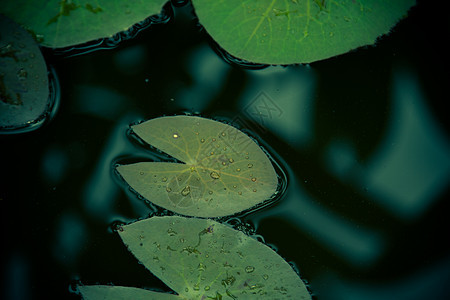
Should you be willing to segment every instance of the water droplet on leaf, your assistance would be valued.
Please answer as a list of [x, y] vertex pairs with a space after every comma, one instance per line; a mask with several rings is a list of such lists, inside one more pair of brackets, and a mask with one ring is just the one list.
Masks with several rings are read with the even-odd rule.
[[219, 173], [215, 172], [217, 171], [213, 171], [210, 173], [210, 177], [214, 179], [219, 179], [220, 177]]
[[167, 232], [169, 236], [173, 236], [177, 234], [178, 233], [171, 228], [170, 227], [167, 231]]
[[197, 268], [198, 271], [205, 271], [206, 270], [206, 266], [202, 263], [200, 262]]
[[191, 190], [190, 187], [191, 186], [186, 186], [186, 188], [185, 186], [181, 192], [181, 195], [185, 196], [189, 195]]
[[26, 79], [28, 75], [27, 71], [25, 71], [22, 67], [17, 73], [18, 78], [21, 80], [22, 80]]
[[247, 266], [245, 269], [245, 270], [247, 273], [251, 273], [256, 269], [252, 266]]

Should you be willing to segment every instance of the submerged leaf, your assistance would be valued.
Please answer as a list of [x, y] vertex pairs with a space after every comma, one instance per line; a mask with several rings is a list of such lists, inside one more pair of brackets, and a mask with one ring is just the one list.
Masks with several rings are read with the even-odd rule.
[[152, 15], [159, 13], [163, 5], [168, 0], [130, 0], [126, 1], [116, 0], [98, 0], [94, 1], [88, 0], [7, 0], [0, 2], [0, 11], [33, 32], [42, 45], [55, 48], [66, 47], [87, 42], [93, 40], [112, 36], [117, 33], [128, 29], [133, 25], [143, 20]]
[[123, 241], [128, 248], [143, 265], [181, 296], [187, 299], [219, 299], [223, 298], [244, 299], [311, 299], [306, 287], [303, 282], [289, 264], [285, 261], [270, 248], [241, 232], [209, 219], [201, 219], [173, 216], [155, 217], [124, 226], [118, 231]]
[[50, 107], [49, 98], [49, 82], [46, 64], [38, 46], [33, 39], [31, 35], [17, 24], [8, 18], [0, 14], [0, 133], [11, 133], [31, 126], [44, 119]]
[[125, 299], [156, 300], [171, 300], [184, 299], [179, 296], [165, 293], [160, 293], [143, 289], [138, 288], [118, 286], [98, 285], [93, 285], [91, 286], [79, 286], [78, 289], [82, 296], [84, 300], [121, 300]]
[[270, 64], [282, 64], [307, 63], [324, 59], [347, 52], [361, 46], [373, 44], [377, 37], [388, 32], [407, 12], [410, 7], [415, 4], [415, 0], [344, 0], [340, 1], [324, 0], [287, 0], [283, 1], [271, 0], [230, 0], [224, 1], [192, 0], [199, 21], [218, 44], [232, 55], [251, 62]]
[[189, 116], [173, 116], [153, 119], [132, 127], [133, 131], [146, 142], [180, 160], [184, 164], [156, 162], [144, 162], [127, 165], [121, 165], [116, 168], [120, 174], [134, 190], [145, 198], [160, 206], [181, 214], [202, 217], [217, 217], [233, 214], [252, 207], [270, 198], [276, 191], [278, 178], [270, 160], [258, 145], [248, 136], [232, 126], [204, 118]]

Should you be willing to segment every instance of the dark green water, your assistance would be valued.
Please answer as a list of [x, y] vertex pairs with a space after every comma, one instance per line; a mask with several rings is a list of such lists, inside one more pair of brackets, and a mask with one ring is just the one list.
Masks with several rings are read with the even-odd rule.
[[113, 50], [103, 50], [69, 58], [46, 53], [46, 57], [55, 69], [60, 81], [61, 101], [58, 113], [50, 123], [36, 131], [14, 136], [0, 136], [2, 160], [2, 180], [0, 193], [2, 236], [2, 299], [81, 299], [69, 289], [74, 283], [123, 285], [170, 290], [134, 259], [110, 227], [116, 221], [129, 222], [152, 213], [152, 208], [146, 206], [118, 181], [112, 168], [116, 160], [158, 159], [127, 136], [128, 125], [137, 121], [165, 115], [191, 113], [232, 122], [256, 136], [280, 163], [288, 178], [287, 188], [283, 197], [274, 205], [239, 216], [249, 224], [288, 261], [293, 262], [318, 299], [448, 299], [450, 295], [450, 247], [448, 242], [449, 212], [450, 151], [447, 101], [449, 57], [442, 38], [450, 36], [449, 21], [437, 7], [420, 2], [408, 18], [374, 46], [306, 66], [272, 67], [253, 71], [226, 62], [213, 50], [206, 37], [189, 15], [189, 8], [176, 8], [173, 20], [167, 24], [151, 27]]

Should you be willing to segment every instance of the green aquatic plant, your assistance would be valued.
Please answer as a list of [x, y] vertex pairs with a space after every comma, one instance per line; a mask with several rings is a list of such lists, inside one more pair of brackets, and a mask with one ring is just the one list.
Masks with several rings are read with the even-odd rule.
[[42, 53], [30, 34], [10, 19], [0, 14], [0, 133], [6, 133], [29, 126], [43, 119], [48, 109], [49, 89], [49, 81], [47, 73], [47, 67]]
[[251, 62], [269, 64], [283, 64], [308, 63], [345, 53], [361, 46], [373, 44], [379, 36], [387, 33], [406, 14], [408, 10], [416, 2], [412, 0], [313, 0], [287, 0], [283, 1], [273, 0], [232, 0], [222, 1], [192, 0], [195, 10], [200, 22], [215, 41], [228, 52], [234, 56]]
[[[307, 288], [289, 264], [268, 247], [241, 232], [207, 218], [223, 217], [244, 211], [268, 200], [277, 192], [278, 178], [270, 159], [253, 139], [232, 126], [204, 118], [188, 116], [160, 117], [134, 126], [131, 130], [145, 142], [175, 158], [178, 162], [144, 162], [117, 166], [117, 171], [133, 190], [152, 203], [179, 214], [201, 218], [189, 218], [178, 216], [154, 217], [120, 227], [118, 232], [124, 243], [142, 264], [178, 294], [167, 294], [131, 287], [109, 286], [79, 286], [79, 291], [85, 299], [235, 299], [239, 298], [286, 299], [310, 299]], [[192, 5], [200, 23], [216, 42], [233, 56], [251, 62], [269, 64], [284, 64], [307, 63], [332, 57], [375, 42], [378, 37], [389, 32], [415, 2], [411, 0], [390, 1], [386, 0], [279, 0], [216, 1], [192, 0]], [[95, 0], [5, 0], [0, 3], [0, 12], [10, 17], [27, 29], [41, 45], [53, 48], [67, 47], [113, 36], [160, 12], [166, 0]], [[14, 89], [14, 84], [35, 84], [29, 78], [42, 78], [40, 85], [47, 89], [29, 95], [48, 98], [48, 77], [41, 74], [45, 61], [41, 58], [35, 61], [40, 73], [20, 67], [20, 63], [35, 56], [36, 45], [28, 52], [25, 41], [22, 48], [20, 41], [3, 42], [11, 36], [10, 25], [1, 20], [1, 61], [15, 62], [14, 71], [0, 72], [1, 105], [11, 108], [25, 108], [28, 100]], [[20, 35], [14, 28], [14, 38]], [[37, 106], [33, 106], [34, 113], [39, 112]], [[11, 75], [17, 78], [10, 84]]]
[[183, 215], [203, 217], [219, 217], [234, 214], [250, 208], [270, 198], [277, 190], [278, 178], [270, 160], [261, 148], [249, 136], [232, 126], [216, 121], [204, 118], [192, 116], [170, 116], [157, 118], [150, 120], [132, 127], [133, 132], [147, 143], [177, 159], [182, 163], [158, 162], [142, 162], [133, 164], [117, 166], [117, 171], [134, 190], [148, 200], [157, 205]]
[[29, 30], [33, 32], [40, 43], [45, 46], [55, 48], [67, 47], [83, 43], [102, 38], [111, 37], [115, 34], [129, 29], [130, 27], [152, 15], [158, 14], [166, 0], [130, 0], [126, 1], [100, 0], [93, 1], [91, 0], [3, 0], [0, 4], [0, 12], [8, 16]]
[[[407, 14], [409, 8], [415, 4], [414, 0], [296, 0], [229, 0], [225, 1], [191, 0], [200, 23], [217, 43], [233, 56], [250, 62], [269, 64], [285, 64], [308, 63], [342, 54], [362, 46], [374, 44], [378, 37], [389, 32], [393, 26]], [[167, 0], [120, 1], [116, 0], [7, 0], [0, 3], [0, 11], [33, 32], [43, 45], [56, 48], [70, 46], [106, 37], [110, 37], [119, 32], [129, 29], [132, 25], [160, 12], [163, 5]]]
[[246, 235], [227, 226], [209, 219], [188, 218], [176, 216], [152, 217], [151, 218], [120, 227], [118, 233], [127, 247], [142, 264], [169, 287], [179, 296], [134, 288], [106, 286], [79, 286], [78, 288], [85, 300], [110, 299], [294, 299], [305, 300], [311, 298], [306, 286], [289, 264], [269, 247]]

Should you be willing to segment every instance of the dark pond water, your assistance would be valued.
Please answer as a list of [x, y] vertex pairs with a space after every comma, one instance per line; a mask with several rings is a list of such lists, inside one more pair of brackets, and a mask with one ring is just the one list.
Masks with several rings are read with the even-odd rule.
[[112, 164], [119, 159], [151, 158], [152, 154], [126, 136], [129, 123], [158, 116], [188, 113], [230, 121], [259, 137], [262, 143], [280, 162], [288, 177], [286, 193], [273, 205], [238, 217], [250, 225], [288, 261], [293, 262], [318, 299], [448, 299], [450, 295], [450, 246], [448, 242], [449, 210], [450, 151], [447, 101], [449, 56], [442, 39], [450, 34], [448, 19], [437, 5], [419, 2], [408, 18], [374, 46], [306, 66], [274, 67], [252, 70], [225, 61], [211, 46], [206, 35], [189, 15], [189, 7], [175, 9], [175, 16], [168, 24], [153, 26], [115, 48], [67, 58], [46, 52], [46, 58], [58, 74], [61, 94], [59, 111], [51, 122], [38, 130], [26, 134], [1, 136], [2, 176], [0, 195], [2, 239], [2, 299], [80, 299], [69, 290], [76, 282], [146, 287], [169, 291], [167, 287], [137, 263], [110, 227], [115, 221], [128, 222], [149, 215], [153, 211], [124, 188], [113, 173]]

